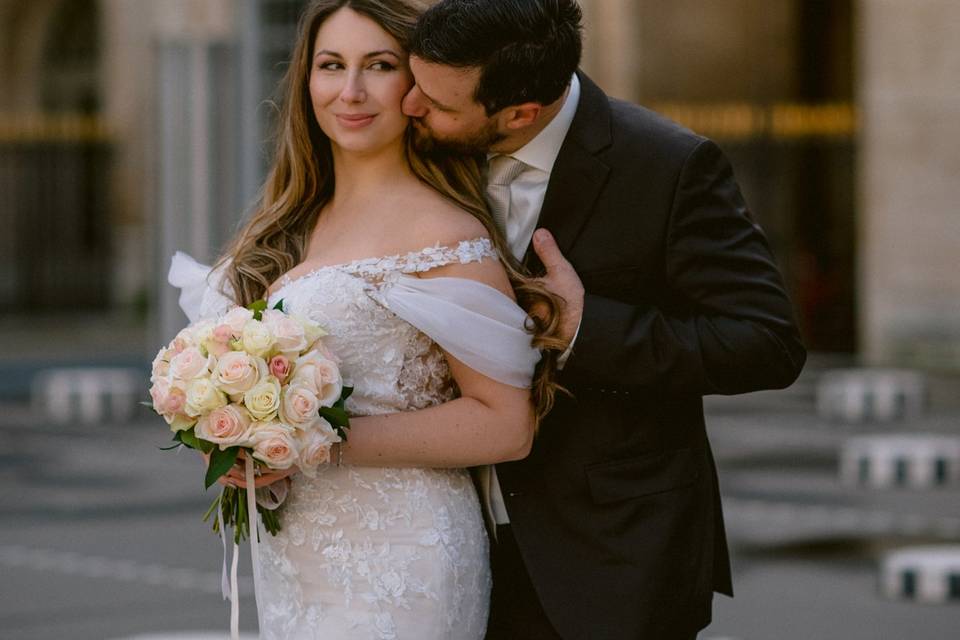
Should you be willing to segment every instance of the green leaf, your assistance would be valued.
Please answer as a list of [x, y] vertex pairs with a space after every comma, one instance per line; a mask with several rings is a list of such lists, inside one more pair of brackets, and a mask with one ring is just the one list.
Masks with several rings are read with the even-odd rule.
[[342, 409], [345, 407], [345, 402], [350, 396], [353, 392], [355, 388], [348, 386], [343, 386], [340, 398], [334, 403], [334, 407]]
[[205, 478], [205, 488], [209, 488], [221, 477], [228, 472], [235, 463], [239, 451], [239, 447], [231, 447], [222, 451], [217, 447], [212, 450], [208, 467]]
[[253, 318], [258, 321], [262, 319], [262, 312], [267, 309], [267, 301], [263, 299], [258, 299], [250, 304], [247, 308], [255, 313], [254, 314]]
[[166, 451], [176, 449], [184, 445], [180, 442], [176, 442], [176, 443], [170, 446], [164, 447], [157, 447], [158, 449], [162, 451]]
[[155, 411], [154, 407], [153, 402], [149, 401], [139, 401], [139, 405], [145, 406]]
[[284, 301], [282, 298], [274, 305], [273, 309], [283, 311], [284, 309], [283, 305]]
[[328, 420], [334, 427], [344, 427], [349, 426], [349, 419], [348, 415], [344, 409], [337, 407], [320, 407], [319, 412], [320, 416]]

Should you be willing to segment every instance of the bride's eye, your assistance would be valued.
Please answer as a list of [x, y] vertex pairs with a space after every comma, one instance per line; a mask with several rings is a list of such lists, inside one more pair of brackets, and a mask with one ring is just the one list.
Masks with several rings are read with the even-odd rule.
[[377, 61], [370, 65], [370, 69], [377, 71], [391, 71], [396, 69], [396, 66], [384, 61]]
[[333, 61], [318, 63], [318, 69], [325, 71], [331, 71], [343, 69], [343, 64], [339, 62]]

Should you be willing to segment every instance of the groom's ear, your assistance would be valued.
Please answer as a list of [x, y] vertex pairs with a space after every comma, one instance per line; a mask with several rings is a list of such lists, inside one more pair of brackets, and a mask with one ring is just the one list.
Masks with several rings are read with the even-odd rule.
[[502, 121], [505, 128], [515, 131], [528, 127], [536, 122], [543, 108], [541, 104], [534, 102], [528, 102], [521, 104], [505, 108], [502, 113]]

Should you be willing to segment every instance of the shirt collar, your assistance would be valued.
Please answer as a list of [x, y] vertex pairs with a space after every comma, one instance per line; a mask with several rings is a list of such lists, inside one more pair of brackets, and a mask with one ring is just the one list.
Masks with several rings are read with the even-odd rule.
[[530, 166], [549, 174], [555, 162], [561, 147], [574, 119], [579, 102], [580, 92], [580, 81], [575, 73], [571, 81], [569, 91], [560, 110], [550, 123], [534, 138], [518, 150], [510, 155]]

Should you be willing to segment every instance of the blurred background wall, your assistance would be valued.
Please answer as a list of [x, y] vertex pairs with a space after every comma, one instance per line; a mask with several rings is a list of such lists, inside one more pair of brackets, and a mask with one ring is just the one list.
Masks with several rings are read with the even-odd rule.
[[[767, 233], [784, 273], [812, 357], [799, 381], [786, 391], [706, 398], [707, 422], [717, 460], [738, 598], [716, 600], [715, 621], [703, 640], [941, 638], [956, 635], [960, 597], [960, 432], [960, 279], [956, 275], [960, 242], [960, 153], [960, 1], [942, 0], [581, 0], [586, 18], [585, 70], [612, 95], [647, 105], [718, 141], [729, 156], [752, 211]], [[123, 634], [176, 629], [226, 629], [219, 589], [219, 544], [198, 518], [211, 499], [200, 491], [197, 460], [156, 450], [169, 436], [159, 418], [135, 401], [146, 398], [148, 362], [185, 320], [165, 276], [174, 250], [213, 262], [254, 201], [269, 160], [276, 84], [284, 71], [303, 0], [0, 0], [0, 438], [0, 571], [0, 637], [167, 639]], [[934, 545], [918, 554], [886, 555], [906, 544]], [[255, 612], [245, 595], [244, 629], [255, 629]], [[951, 602], [945, 607], [921, 607], [916, 600]]]
[[[587, 28], [584, 68], [613, 95], [648, 105], [719, 141], [730, 156], [749, 203], [771, 239], [795, 301], [807, 341], [813, 351], [846, 354], [870, 364], [904, 364], [951, 370], [960, 360], [960, 282], [953, 275], [960, 220], [956, 212], [958, 157], [953, 151], [960, 101], [954, 87], [960, 60], [956, 42], [960, 5], [949, 0], [904, 3], [891, 0], [678, 0], [668, 3], [640, 0], [584, 0]], [[164, 277], [170, 254], [178, 248], [212, 261], [252, 201], [265, 171], [274, 105], [270, 102], [291, 44], [301, 0], [0, 0], [0, 215], [7, 232], [0, 240], [0, 297], [10, 316], [37, 315], [66, 322], [79, 312], [116, 319], [151, 345], [168, 335], [182, 319]]]

